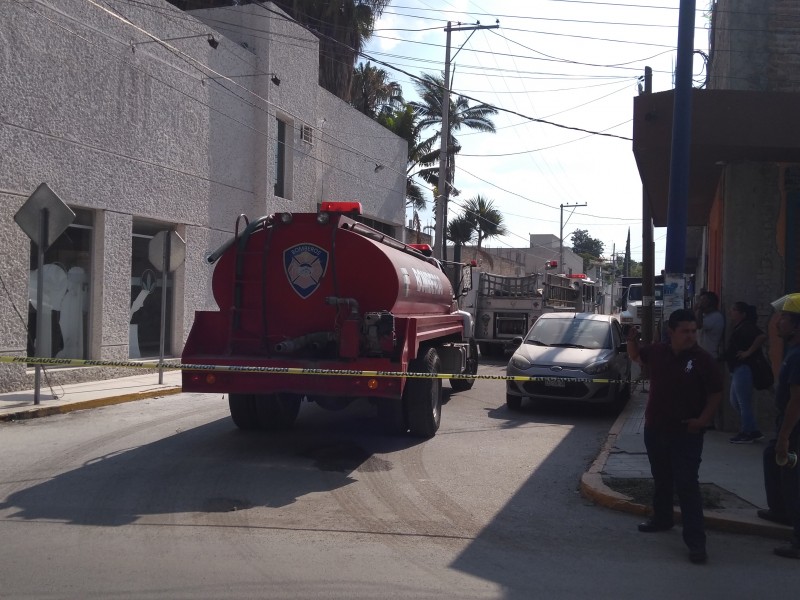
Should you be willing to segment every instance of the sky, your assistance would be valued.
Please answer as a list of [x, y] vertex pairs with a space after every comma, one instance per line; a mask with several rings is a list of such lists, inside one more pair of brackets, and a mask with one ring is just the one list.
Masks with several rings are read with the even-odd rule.
[[[633, 101], [646, 66], [653, 68], [653, 92], [672, 90], [677, 51], [679, 0], [617, 0], [605, 2], [567, 0], [393, 0], [377, 23], [364, 53], [379, 61], [392, 79], [401, 84], [406, 101], [418, 99], [411, 77], [392, 66], [417, 76], [425, 71], [440, 76], [444, 69], [447, 21], [464, 26], [500, 24], [498, 29], [451, 32], [452, 91], [505, 110], [493, 117], [497, 133], [474, 133], [464, 129], [455, 134], [463, 148], [456, 158], [455, 186], [461, 194], [449, 202], [450, 218], [462, 211], [457, 205], [479, 194], [490, 199], [503, 214], [508, 234], [484, 243], [490, 247], [529, 247], [529, 234], [559, 234], [563, 204], [564, 246], [571, 246], [570, 234], [578, 228], [604, 243], [604, 258], [611, 258], [612, 252], [624, 253], [629, 228], [632, 259], [642, 260], [642, 188], [632, 151]], [[695, 21], [695, 49], [708, 53], [708, 0], [698, 0]], [[655, 228], [655, 272], [664, 268], [666, 228]], [[434, 225], [432, 194], [428, 191], [429, 209], [421, 214], [423, 225]], [[693, 75], [700, 82], [705, 76], [703, 58], [696, 53]]]

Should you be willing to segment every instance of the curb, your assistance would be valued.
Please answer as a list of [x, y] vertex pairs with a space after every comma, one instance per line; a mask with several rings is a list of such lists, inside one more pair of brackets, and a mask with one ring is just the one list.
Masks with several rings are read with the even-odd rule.
[[0, 422], [13, 422], [67, 413], [75, 411], [95, 408], [163, 396], [178, 394], [182, 392], [182, 387], [166, 387], [157, 389], [82, 401], [78, 401], [56, 406], [30, 408], [0, 415]]
[[[582, 496], [601, 506], [614, 510], [648, 517], [651, 513], [651, 507], [634, 502], [631, 497], [609, 488], [603, 480], [602, 475], [609, 455], [615, 446], [617, 438], [627, 419], [630, 405], [630, 400], [609, 431], [607, 438], [598, 455], [590, 467], [581, 477], [579, 488]], [[704, 510], [705, 528], [732, 533], [754, 535], [782, 540], [791, 540], [793, 532], [791, 527], [768, 523], [758, 518], [752, 509], [729, 509], [725, 511]], [[677, 508], [674, 512], [676, 523], [680, 523], [680, 512]]]

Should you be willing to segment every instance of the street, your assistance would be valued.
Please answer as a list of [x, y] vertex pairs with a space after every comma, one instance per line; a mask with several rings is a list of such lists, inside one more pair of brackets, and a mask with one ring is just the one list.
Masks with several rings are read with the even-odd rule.
[[[235, 429], [221, 396], [184, 394], [0, 425], [0, 597], [5, 598], [521, 598], [704, 598], [793, 597], [800, 578], [796, 564], [771, 556], [774, 540], [709, 532], [709, 565], [690, 565], [678, 529], [650, 536], [636, 532], [637, 517], [592, 505], [577, 493], [579, 478], [595, 456], [616, 416], [607, 412], [570, 407], [527, 409], [517, 414], [506, 411], [503, 381], [479, 380], [472, 390], [449, 396], [437, 437], [427, 441], [382, 435], [374, 409], [365, 403], [332, 413], [304, 403], [294, 431], [283, 433], [247, 433]], [[500, 360], [481, 365], [479, 374], [502, 375], [505, 367]]]

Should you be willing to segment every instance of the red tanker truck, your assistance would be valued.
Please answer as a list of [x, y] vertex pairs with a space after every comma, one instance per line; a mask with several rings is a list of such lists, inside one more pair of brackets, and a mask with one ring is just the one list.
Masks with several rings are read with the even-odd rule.
[[[211, 288], [220, 311], [197, 311], [182, 356], [182, 363], [223, 367], [217, 370], [183, 370], [183, 391], [228, 394], [231, 417], [241, 429], [287, 429], [293, 425], [304, 399], [327, 409], [339, 409], [362, 397], [376, 404], [378, 416], [389, 431], [427, 438], [434, 436], [440, 425], [442, 402], [442, 378], [406, 377], [402, 373], [428, 373], [477, 374], [478, 356], [471, 315], [458, 309], [452, 286], [439, 261], [431, 257], [428, 248], [407, 245], [357, 221], [361, 203], [322, 203], [319, 213], [278, 213], [249, 222], [239, 216], [235, 237], [207, 258], [215, 266]], [[463, 266], [459, 280], [459, 296], [468, 290], [470, 267]], [[470, 389], [475, 380], [451, 378], [453, 391]], [[369, 377], [357, 374], [362, 371], [397, 372], [401, 375]], [[236, 370], [242, 367], [269, 367], [267, 372]], [[314, 372], [336, 370], [336, 375]]]

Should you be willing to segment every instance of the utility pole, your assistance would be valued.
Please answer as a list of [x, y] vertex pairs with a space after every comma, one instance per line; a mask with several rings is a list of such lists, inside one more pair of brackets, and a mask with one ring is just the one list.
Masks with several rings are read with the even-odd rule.
[[434, 257], [440, 260], [444, 259], [446, 242], [445, 243], [446, 229], [447, 201], [449, 193], [447, 178], [449, 136], [450, 88], [450, 48], [452, 31], [474, 31], [480, 29], [494, 29], [499, 28], [499, 24], [482, 26], [479, 22], [474, 25], [453, 27], [449, 20], [446, 27], [446, 53], [441, 108], [442, 106], [442, 127], [440, 137], [440, 144], [439, 167], [435, 219]]
[[[642, 338], [645, 343], [653, 342], [654, 328], [654, 295], [655, 291], [654, 276], [654, 255], [653, 224], [650, 203], [646, 190], [642, 185], [642, 240], [643, 244], [642, 267]], [[651, 67], [645, 67], [644, 85], [643, 94], [652, 94], [652, 71]]]
[[563, 211], [564, 207], [583, 207], [587, 206], [587, 202], [582, 204], [560, 204], [560, 216], [559, 257], [559, 268], [564, 272], [563, 255], [563, 229], [564, 225], [563, 218]]

